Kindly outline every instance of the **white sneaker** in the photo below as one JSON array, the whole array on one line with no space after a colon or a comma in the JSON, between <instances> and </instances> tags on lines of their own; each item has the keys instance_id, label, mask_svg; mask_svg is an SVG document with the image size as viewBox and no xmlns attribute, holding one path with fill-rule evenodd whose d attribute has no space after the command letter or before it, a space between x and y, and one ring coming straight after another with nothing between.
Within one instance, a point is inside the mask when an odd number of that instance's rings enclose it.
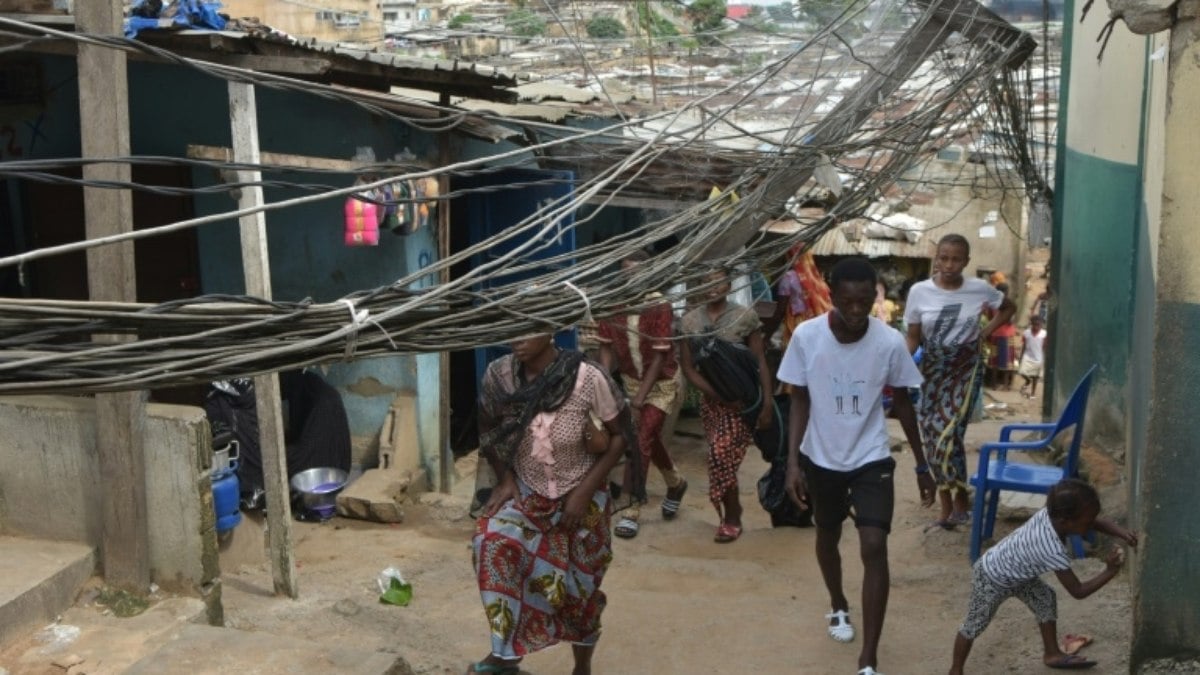
<instances>
[{"instance_id":1,"label":"white sneaker","mask_svg":"<svg viewBox=\"0 0 1200 675\"><path fill-rule=\"evenodd\" d=\"M838 623L827 626L829 636L836 641L844 643L852 642L855 636L855 627L849 623L849 613L845 610L837 610L825 615L825 619L836 619Z\"/></svg>"}]
</instances>

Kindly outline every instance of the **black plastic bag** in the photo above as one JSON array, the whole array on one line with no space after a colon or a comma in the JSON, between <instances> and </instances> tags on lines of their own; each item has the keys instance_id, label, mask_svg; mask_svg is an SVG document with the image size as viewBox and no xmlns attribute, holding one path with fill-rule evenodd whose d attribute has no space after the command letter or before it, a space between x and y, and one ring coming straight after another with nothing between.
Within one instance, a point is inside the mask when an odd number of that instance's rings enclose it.
<instances>
[{"instance_id":1,"label":"black plastic bag","mask_svg":"<svg viewBox=\"0 0 1200 675\"><path fill-rule=\"evenodd\" d=\"M726 401L737 402L745 409L757 404L760 398L757 360L748 347L739 343L733 343L714 337L693 339L691 346L693 354L693 361L698 372L710 383L717 394Z\"/></svg>"},{"instance_id":2,"label":"black plastic bag","mask_svg":"<svg viewBox=\"0 0 1200 675\"><path fill-rule=\"evenodd\" d=\"M790 401L788 395L780 395L772 401L776 410L776 421L769 430L756 431L755 440L763 454L763 459L771 464L770 469L758 480L757 489L760 506L770 514L773 527L791 526L796 527L812 527L812 509L801 510L786 493L787 451L787 431L790 408ZM773 448L768 455L768 447Z\"/></svg>"}]
</instances>

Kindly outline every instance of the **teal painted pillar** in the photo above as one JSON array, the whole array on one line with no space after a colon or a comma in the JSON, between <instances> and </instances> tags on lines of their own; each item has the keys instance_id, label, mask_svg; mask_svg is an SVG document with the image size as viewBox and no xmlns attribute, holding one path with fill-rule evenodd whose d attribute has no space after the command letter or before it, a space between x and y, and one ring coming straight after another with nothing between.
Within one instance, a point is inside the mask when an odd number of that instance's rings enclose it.
<instances>
[{"instance_id":1,"label":"teal painted pillar","mask_svg":"<svg viewBox=\"0 0 1200 675\"><path fill-rule=\"evenodd\" d=\"M1135 518L1144 538L1135 564L1134 633L1131 668L1134 672L1149 660L1160 658L1195 658L1200 652L1200 488L1200 269L1200 224L1200 190L1195 189L1200 173L1194 158L1200 157L1200 135L1195 132L1200 113L1200 0L1183 0L1178 4L1177 21L1171 33L1165 130L1162 205L1159 237L1150 415L1142 470L1138 478L1139 503Z\"/></svg>"}]
</instances>

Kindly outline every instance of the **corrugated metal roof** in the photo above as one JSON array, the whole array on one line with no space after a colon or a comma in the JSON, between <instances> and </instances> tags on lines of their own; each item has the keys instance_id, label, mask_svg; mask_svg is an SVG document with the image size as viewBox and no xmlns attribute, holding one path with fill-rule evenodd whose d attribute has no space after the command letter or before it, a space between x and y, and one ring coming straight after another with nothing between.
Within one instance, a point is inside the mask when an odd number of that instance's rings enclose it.
<instances>
[{"instance_id":1,"label":"corrugated metal roof","mask_svg":"<svg viewBox=\"0 0 1200 675\"><path fill-rule=\"evenodd\" d=\"M847 225L852 228L860 224L852 221L848 224L830 231L818 239L812 250L815 256L843 256L860 255L869 258L892 257L917 258L929 258L933 252L930 242L920 241L912 245L905 240L872 238L861 236L854 242L847 235Z\"/></svg>"},{"instance_id":2,"label":"corrugated metal roof","mask_svg":"<svg viewBox=\"0 0 1200 675\"><path fill-rule=\"evenodd\" d=\"M869 258L892 257L917 258L930 258L933 252L931 242L923 240L911 245L906 240L890 239L881 239L858 236L853 242L847 234L856 230L861 231L866 221L856 219L825 233L812 245L811 252L817 256L863 256ZM764 226L763 230L776 234L794 234L812 225L812 222L784 219L770 221Z\"/></svg>"},{"instance_id":3,"label":"corrugated metal roof","mask_svg":"<svg viewBox=\"0 0 1200 675\"><path fill-rule=\"evenodd\" d=\"M173 30L144 30L138 35L138 40L186 55L206 54L203 58L220 62L218 55L277 58L285 73L299 78L385 92L393 86L423 89L447 94L510 103L517 103L518 76L514 73L466 61L416 58L392 53L363 49L343 44L318 42L267 32L265 28L253 32L193 29ZM287 60L322 59L324 64L314 72L287 72ZM250 65L255 69L271 72L271 67Z\"/></svg>"}]
</instances>

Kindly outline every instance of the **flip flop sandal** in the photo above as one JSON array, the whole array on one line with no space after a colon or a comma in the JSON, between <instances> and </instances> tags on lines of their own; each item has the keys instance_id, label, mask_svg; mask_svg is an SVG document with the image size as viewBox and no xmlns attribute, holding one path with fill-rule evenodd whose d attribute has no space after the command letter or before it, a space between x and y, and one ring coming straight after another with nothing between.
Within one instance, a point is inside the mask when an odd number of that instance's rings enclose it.
<instances>
[{"instance_id":1,"label":"flip flop sandal","mask_svg":"<svg viewBox=\"0 0 1200 675\"><path fill-rule=\"evenodd\" d=\"M1068 634L1063 637L1062 652L1068 655L1076 655L1080 650L1089 645L1093 642L1093 638L1087 635L1073 634Z\"/></svg>"},{"instance_id":2,"label":"flip flop sandal","mask_svg":"<svg viewBox=\"0 0 1200 675\"><path fill-rule=\"evenodd\" d=\"M963 525L968 525L971 521L971 514L963 511L962 513L952 514L947 520L952 526Z\"/></svg>"},{"instance_id":3,"label":"flip flop sandal","mask_svg":"<svg viewBox=\"0 0 1200 675\"><path fill-rule=\"evenodd\" d=\"M729 543L738 539L742 532L742 527L723 523L717 529L713 540L718 543Z\"/></svg>"},{"instance_id":4,"label":"flip flop sandal","mask_svg":"<svg viewBox=\"0 0 1200 675\"><path fill-rule=\"evenodd\" d=\"M627 517L621 517L613 531L616 536L627 539L632 539L639 533L639 522Z\"/></svg>"},{"instance_id":5,"label":"flip flop sandal","mask_svg":"<svg viewBox=\"0 0 1200 675\"><path fill-rule=\"evenodd\" d=\"M685 478L678 486L667 490L667 494L662 503L661 508L662 517L666 520L673 519L677 514L681 506L681 501L689 486Z\"/></svg>"},{"instance_id":6,"label":"flip flop sandal","mask_svg":"<svg viewBox=\"0 0 1200 675\"><path fill-rule=\"evenodd\" d=\"M827 629L829 636L834 640L838 642L847 643L852 642L855 636L855 629L853 625L849 623L849 613L845 610L837 610L825 615L825 619L836 619L838 623L829 625Z\"/></svg>"},{"instance_id":7,"label":"flip flop sandal","mask_svg":"<svg viewBox=\"0 0 1200 675\"><path fill-rule=\"evenodd\" d=\"M468 674L475 673L486 673L496 675L519 675L521 668L517 665L495 664L480 662L476 662L469 665L467 672Z\"/></svg>"},{"instance_id":8,"label":"flip flop sandal","mask_svg":"<svg viewBox=\"0 0 1200 675\"><path fill-rule=\"evenodd\" d=\"M1047 667L1055 669L1086 669L1091 668L1097 665L1097 661L1092 661L1078 655L1064 655L1053 662L1045 663Z\"/></svg>"},{"instance_id":9,"label":"flip flop sandal","mask_svg":"<svg viewBox=\"0 0 1200 675\"><path fill-rule=\"evenodd\" d=\"M861 669L857 672L857 675L883 675L872 667L868 666Z\"/></svg>"}]
</instances>

